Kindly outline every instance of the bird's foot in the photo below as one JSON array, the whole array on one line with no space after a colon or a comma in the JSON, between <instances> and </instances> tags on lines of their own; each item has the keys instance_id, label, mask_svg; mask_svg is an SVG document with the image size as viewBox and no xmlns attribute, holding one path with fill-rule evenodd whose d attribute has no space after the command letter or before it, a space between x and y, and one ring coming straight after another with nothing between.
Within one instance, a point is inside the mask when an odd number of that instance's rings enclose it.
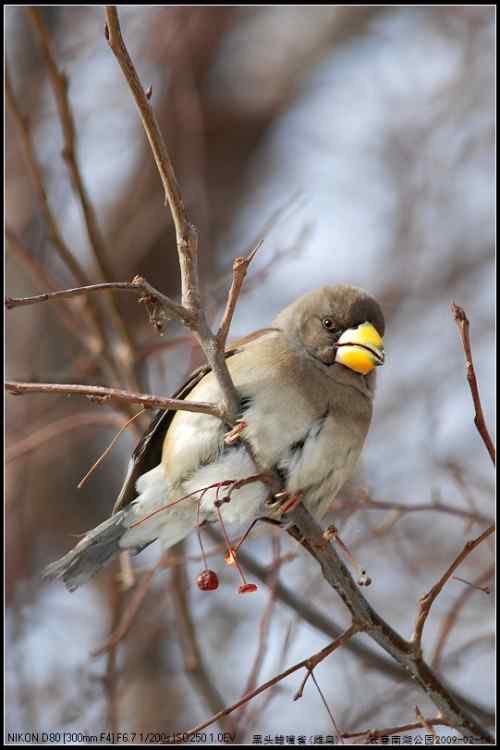
<instances>
[{"instance_id":1,"label":"bird's foot","mask_svg":"<svg viewBox=\"0 0 500 750\"><path fill-rule=\"evenodd\" d=\"M293 495L284 490L274 494L271 501L269 502L268 506L272 513L282 516L296 508L301 501L301 492Z\"/></svg>"},{"instance_id":2,"label":"bird's foot","mask_svg":"<svg viewBox=\"0 0 500 750\"><path fill-rule=\"evenodd\" d=\"M224 436L224 443L227 445L231 445L239 440L242 431L247 427L247 423L242 420L238 420L235 424L233 428Z\"/></svg>"}]
</instances>

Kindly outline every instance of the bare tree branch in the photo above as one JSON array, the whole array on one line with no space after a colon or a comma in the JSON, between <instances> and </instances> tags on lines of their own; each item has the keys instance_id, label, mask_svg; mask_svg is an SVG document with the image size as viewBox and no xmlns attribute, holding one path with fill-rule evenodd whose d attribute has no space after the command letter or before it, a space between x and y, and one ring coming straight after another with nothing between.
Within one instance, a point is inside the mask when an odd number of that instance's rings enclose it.
<instances>
[{"instance_id":1,"label":"bare tree branch","mask_svg":"<svg viewBox=\"0 0 500 750\"><path fill-rule=\"evenodd\" d=\"M6 452L5 461L9 462L15 460L40 447L50 445L52 440L69 433L73 434L82 427L111 426L119 428L123 426L123 417L116 413L91 413L84 412L69 415L43 425L30 427L30 432L27 436L12 443Z\"/></svg>"},{"instance_id":2,"label":"bare tree branch","mask_svg":"<svg viewBox=\"0 0 500 750\"><path fill-rule=\"evenodd\" d=\"M358 625L408 672L436 706L450 725L463 734L471 734L485 742L492 743L493 739L466 711L456 700L449 690L431 670L422 657L421 652L416 649L415 643L404 640L371 606L340 559L332 545L326 541L319 526L315 522L307 510L301 504L287 514L289 518L296 526L288 531L319 562L325 579L339 595L350 612L354 623ZM488 530L482 537L492 532Z\"/></svg>"},{"instance_id":3,"label":"bare tree branch","mask_svg":"<svg viewBox=\"0 0 500 750\"><path fill-rule=\"evenodd\" d=\"M30 253L21 241L17 234L10 226L6 224L5 235L8 245L9 255L13 256L28 270L38 286L42 289L56 290L54 282L44 266ZM82 325L81 317L77 316L72 306L67 303L60 304L59 313L59 319L72 336L76 337L87 350L95 354L99 352L101 342L95 334L91 334L89 329ZM9 298L5 298L5 304L8 309Z\"/></svg>"},{"instance_id":4,"label":"bare tree branch","mask_svg":"<svg viewBox=\"0 0 500 750\"><path fill-rule=\"evenodd\" d=\"M420 722L416 722L398 726L393 726L377 730L372 729L363 731L345 733L341 735L345 739L354 739L361 738L365 736L367 741L379 739L406 732L421 729L423 724ZM442 717L430 719L425 720L429 726L450 726L448 722Z\"/></svg>"},{"instance_id":5,"label":"bare tree branch","mask_svg":"<svg viewBox=\"0 0 500 750\"><path fill-rule=\"evenodd\" d=\"M197 264L197 238L195 229L189 223L172 164L152 108L123 40L116 6L106 6L106 38L124 74L137 106L162 182L165 194L165 200L170 209L176 233L182 282L182 300L186 308L198 311L200 304Z\"/></svg>"},{"instance_id":6,"label":"bare tree branch","mask_svg":"<svg viewBox=\"0 0 500 750\"><path fill-rule=\"evenodd\" d=\"M203 649L199 646L198 638L187 598L187 593L189 586L185 566L181 564L173 573L171 577L172 589L176 605L176 613L181 629L181 635L180 639L184 648L184 665L187 676L195 690L211 712L216 713L224 705L224 701L211 676L203 658ZM234 725L231 719L227 720L224 716L219 721L222 730L234 734ZM216 675L219 670L215 670Z\"/></svg>"},{"instance_id":7,"label":"bare tree branch","mask_svg":"<svg viewBox=\"0 0 500 750\"><path fill-rule=\"evenodd\" d=\"M445 503L439 501L427 503L398 503L390 501L376 500L370 497L364 492L360 492L361 498L357 498L349 496L347 500L336 498L336 510L345 506L352 510L363 509L384 510L395 511L403 516L408 513L433 512L446 514L479 523L488 524L493 520L488 516L477 511L470 511Z\"/></svg>"},{"instance_id":8,"label":"bare tree branch","mask_svg":"<svg viewBox=\"0 0 500 750\"><path fill-rule=\"evenodd\" d=\"M466 361L466 368L467 378L471 392L475 410L474 423L486 447L494 465L496 464L496 450L486 425L481 403L478 384L473 363L470 339L470 325L464 309L452 302L451 308L454 318L458 326Z\"/></svg>"},{"instance_id":9,"label":"bare tree branch","mask_svg":"<svg viewBox=\"0 0 500 750\"><path fill-rule=\"evenodd\" d=\"M116 6L107 6L106 38L122 69L136 102L158 169L175 227L182 285L182 304L177 304L155 289L140 276L130 283L122 282L91 285L84 281L85 287L40 295L30 298L6 300L9 307L68 297L106 289L141 292L145 304L160 308L165 317L174 317L189 327L201 345L221 388L221 405L167 399L110 388L91 386L7 382L7 390L13 394L32 392L79 394L100 401L115 400L124 403L141 403L147 408L154 407L180 409L207 413L233 424L238 412L239 399L225 363L224 346L246 270L256 251L243 258L236 259L233 269L233 280L222 321L216 335L209 328L201 299L198 275L198 248L197 233L188 220L172 165L150 104L122 39ZM188 733L193 734L230 713L257 695L299 669L305 668L308 675L325 658L359 631L364 631L376 642L416 681L442 713L441 723L485 742L492 742L491 736L474 720L468 716L464 708L422 659L421 639L426 618L433 602L455 569L474 547L494 531L493 525L479 537L466 545L463 551L440 580L422 600L413 641L406 641L378 615L361 592L334 549L328 542L305 508L299 506L287 514L295 525L289 533L320 563L325 580L340 596L352 616L352 626L324 649L276 676ZM475 423L495 463L495 451L484 422L468 339L468 322L461 308L454 307L454 314L460 326L467 364L468 376L476 410ZM123 635L119 622L115 620L109 646L110 684L115 678L115 647ZM30 146L29 131L15 102L10 85L7 80L8 98L22 136ZM42 206L51 229L50 211L42 183L41 190ZM127 630L142 599L139 595L129 611L130 621L123 620ZM436 720L422 720L415 728L426 722L430 728ZM36 161L32 152L31 165L36 177ZM110 710L116 703L110 689ZM115 710L110 720L114 728L117 720ZM63 127L68 113L60 115ZM460 310L464 318L457 317L456 310Z\"/></svg>"},{"instance_id":10,"label":"bare tree branch","mask_svg":"<svg viewBox=\"0 0 500 750\"><path fill-rule=\"evenodd\" d=\"M415 648L417 654L421 654L422 649L421 645L424 627L431 608L435 600L455 570L472 551L495 531L495 526L491 525L480 535L476 539L468 541L461 552L456 558L436 584L432 587L428 593L421 598L414 631L413 640Z\"/></svg>"},{"instance_id":11,"label":"bare tree branch","mask_svg":"<svg viewBox=\"0 0 500 750\"><path fill-rule=\"evenodd\" d=\"M119 290L145 295L159 304L165 309L166 313L186 324L192 324L193 320L187 311L168 297L152 287L143 277L137 276L130 282L106 282L82 286L75 288L46 293L30 297L18 298L6 297L5 304L7 309L44 302L70 298L100 291Z\"/></svg>"},{"instance_id":12,"label":"bare tree branch","mask_svg":"<svg viewBox=\"0 0 500 750\"><path fill-rule=\"evenodd\" d=\"M233 263L233 281L230 289L224 314L217 334L217 338L219 346L224 349L238 298L250 263L263 243L261 239L256 246L244 257L237 257Z\"/></svg>"},{"instance_id":13,"label":"bare tree branch","mask_svg":"<svg viewBox=\"0 0 500 750\"><path fill-rule=\"evenodd\" d=\"M119 727L118 683L119 679L119 672L117 662L117 652L116 645L113 644L108 651L106 659L106 670L103 679L103 684L107 702L106 713L107 725L112 732L117 732ZM112 633L117 625L120 619L123 600L117 579L111 572L109 576L107 596L110 616L110 629Z\"/></svg>"},{"instance_id":14,"label":"bare tree branch","mask_svg":"<svg viewBox=\"0 0 500 750\"><path fill-rule=\"evenodd\" d=\"M98 386L32 383L26 383L7 381L5 385L7 391L13 395L22 395L26 393L60 393L68 395L80 395L102 403L110 401L124 402L130 404L141 404L146 408L159 408L199 412L222 418L222 411L217 405L208 403L158 397L145 394L139 394L119 389Z\"/></svg>"},{"instance_id":15,"label":"bare tree branch","mask_svg":"<svg viewBox=\"0 0 500 750\"><path fill-rule=\"evenodd\" d=\"M277 582L274 587L274 593L276 600L288 607L298 615L301 619L330 638L335 639L341 634L342 629L331 617L326 615L280 582ZM345 647L373 669L381 671L385 675L397 680L410 677L406 669L400 664L386 657L378 651L372 650L362 642L354 639L346 643ZM244 569L248 571L262 582L268 585L272 570L266 566L262 565L240 547L238 551L238 557ZM472 712L480 714L483 720L491 722L493 718L492 714L485 712L481 706L474 704L465 696L452 691L453 698ZM206 533L216 541L220 541L220 537L213 529L208 528Z\"/></svg>"},{"instance_id":16,"label":"bare tree branch","mask_svg":"<svg viewBox=\"0 0 500 750\"><path fill-rule=\"evenodd\" d=\"M59 256L78 282L83 285L90 285L90 279L65 241L60 230L54 214L50 206L42 175L41 169L36 157L28 119L23 115L19 106L10 79L9 72L6 66L5 73L5 86L7 105L16 125L27 165L32 179L34 190L48 229L49 235ZM99 309L90 301L84 312L87 316L99 344L103 362L118 381L123 382L123 366L117 362L105 328L100 319Z\"/></svg>"},{"instance_id":17,"label":"bare tree branch","mask_svg":"<svg viewBox=\"0 0 500 750\"><path fill-rule=\"evenodd\" d=\"M64 144L62 155L70 173L72 183L81 207L89 240L101 278L109 280L115 276L108 261L107 254L95 211L83 181L76 153L76 132L73 115L68 96L69 81L66 75L59 70L52 51L48 34L39 8L31 7L26 9L38 37L56 101L59 118L63 132ZM138 386L133 370L135 345L130 331L120 312L116 297L112 293L110 307L112 320L126 347L126 355L124 359L124 366L130 378L131 386L137 388Z\"/></svg>"},{"instance_id":18,"label":"bare tree branch","mask_svg":"<svg viewBox=\"0 0 500 750\"><path fill-rule=\"evenodd\" d=\"M241 699L227 708L219 712L206 721L187 731L180 733L181 737L187 739L193 735L207 727L224 716L228 715L238 708L298 670L303 668L310 671L337 649L353 637L360 629L358 626L352 625L337 639L330 644L311 656L299 662L293 666L282 672L249 693L245 694Z\"/></svg>"},{"instance_id":19,"label":"bare tree branch","mask_svg":"<svg viewBox=\"0 0 500 750\"><path fill-rule=\"evenodd\" d=\"M460 613L468 600L475 592L474 587L479 587L490 581L494 574L494 568L492 565L487 571L482 573L476 578L471 586L465 588L444 619L437 640L432 661L432 668L436 670L440 669L444 648L447 640L458 619Z\"/></svg>"},{"instance_id":20,"label":"bare tree branch","mask_svg":"<svg viewBox=\"0 0 500 750\"><path fill-rule=\"evenodd\" d=\"M56 220L50 207L41 172L35 153L28 120L21 112L11 83L9 71L6 66L5 73L5 89L7 105L14 119L18 132L20 140L38 200L47 224L50 236L61 258L80 284L88 284L89 280L83 268L65 242L61 234Z\"/></svg>"},{"instance_id":21,"label":"bare tree branch","mask_svg":"<svg viewBox=\"0 0 500 750\"><path fill-rule=\"evenodd\" d=\"M136 587L123 610L120 620L116 624L108 639L100 646L93 651L91 655L95 658L107 653L124 639L130 630L135 620L135 618L146 595L149 590L155 574L162 566L166 555L162 555L153 568L145 573L141 580Z\"/></svg>"},{"instance_id":22,"label":"bare tree branch","mask_svg":"<svg viewBox=\"0 0 500 750\"><path fill-rule=\"evenodd\" d=\"M217 337L209 328L201 302L198 272L198 243L196 231L188 220L173 168L152 108L122 38L116 6L106 6L106 38L123 72L135 100L149 142L152 150L175 226L179 262L181 275L182 305L191 317L191 321L186 323L194 333L200 344L220 386L226 421L232 425L237 417L239 405L239 398L228 371L223 347ZM236 301L237 294L233 291L232 295Z\"/></svg>"}]
</instances>

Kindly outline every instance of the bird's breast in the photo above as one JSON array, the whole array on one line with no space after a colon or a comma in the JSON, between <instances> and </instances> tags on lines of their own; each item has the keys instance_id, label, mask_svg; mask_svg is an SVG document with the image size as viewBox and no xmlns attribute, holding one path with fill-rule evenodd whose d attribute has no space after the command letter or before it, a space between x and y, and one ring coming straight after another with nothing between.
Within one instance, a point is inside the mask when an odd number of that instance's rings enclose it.
<instances>
[{"instance_id":1,"label":"bird's breast","mask_svg":"<svg viewBox=\"0 0 500 750\"><path fill-rule=\"evenodd\" d=\"M317 518L321 518L332 503L341 487L351 476L360 454L365 436L348 420L337 416L329 409L325 414L313 422L301 440L292 443L280 462L278 467L286 482L286 489L292 495L300 494L307 507Z\"/></svg>"}]
</instances>

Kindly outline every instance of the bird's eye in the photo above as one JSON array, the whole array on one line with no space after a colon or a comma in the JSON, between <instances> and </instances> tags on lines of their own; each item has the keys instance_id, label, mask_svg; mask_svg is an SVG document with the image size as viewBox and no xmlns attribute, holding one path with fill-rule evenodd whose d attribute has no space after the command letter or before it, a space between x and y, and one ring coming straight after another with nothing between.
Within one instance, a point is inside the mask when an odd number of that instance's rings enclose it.
<instances>
[{"instance_id":1,"label":"bird's eye","mask_svg":"<svg viewBox=\"0 0 500 750\"><path fill-rule=\"evenodd\" d=\"M335 325L333 319L328 317L326 317L322 319L322 325L325 329L329 331L333 331L335 327Z\"/></svg>"}]
</instances>

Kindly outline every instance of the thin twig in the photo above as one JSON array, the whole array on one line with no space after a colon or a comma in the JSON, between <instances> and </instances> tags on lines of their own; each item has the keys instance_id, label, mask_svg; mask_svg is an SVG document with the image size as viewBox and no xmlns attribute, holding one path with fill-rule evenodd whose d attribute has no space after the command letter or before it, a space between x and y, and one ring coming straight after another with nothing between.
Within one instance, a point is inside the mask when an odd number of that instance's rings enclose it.
<instances>
[{"instance_id":1,"label":"thin twig","mask_svg":"<svg viewBox=\"0 0 500 750\"><path fill-rule=\"evenodd\" d=\"M128 404L141 404L146 408L159 408L204 413L221 418L222 414L220 407L214 404L178 399L170 399L144 394L139 394L119 389L99 386L57 384L51 383L26 383L7 381L5 385L7 391L13 395L21 395L27 393L61 393L69 396L74 395L84 396L101 403L111 401L124 402Z\"/></svg>"},{"instance_id":2,"label":"thin twig","mask_svg":"<svg viewBox=\"0 0 500 750\"><path fill-rule=\"evenodd\" d=\"M160 176L164 189L166 202L169 206L175 228L183 285L182 294L183 304L189 309L198 309L200 305L197 277L197 241L195 229L189 223L172 164L152 108L123 40L116 6L106 6L106 38L124 74L137 106ZM187 285L186 281L195 282Z\"/></svg>"},{"instance_id":3,"label":"thin twig","mask_svg":"<svg viewBox=\"0 0 500 750\"><path fill-rule=\"evenodd\" d=\"M341 736L345 739L351 739L360 738L366 735L368 740L374 740L387 737L405 732L417 730L422 728L422 722L415 722L402 725L389 727L378 730L368 730L356 732L345 733ZM443 717L436 717L438 718L428 719L425 720L429 727L434 726L441 726L450 727L450 725Z\"/></svg>"},{"instance_id":4,"label":"thin twig","mask_svg":"<svg viewBox=\"0 0 500 750\"><path fill-rule=\"evenodd\" d=\"M469 321L464 310L459 306L452 302L451 308L453 315L458 327L465 355L467 378L471 392L475 411L474 423L486 447L494 465L496 464L496 450L486 425L481 403L478 384L473 363L470 340Z\"/></svg>"},{"instance_id":5,"label":"thin twig","mask_svg":"<svg viewBox=\"0 0 500 750\"><path fill-rule=\"evenodd\" d=\"M40 12L38 8L30 7L27 11L39 39L56 102L64 140L62 155L70 173L72 183L81 207L89 240L101 278L108 280L113 278L114 274L107 259L107 253L94 208L84 184L76 153L76 132L73 115L68 96L69 81L67 76L59 70L52 51L49 37ZM124 358L124 365L133 388L138 386L133 370L135 343L119 308L116 296L112 294L110 298L111 317L124 342L126 354Z\"/></svg>"},{"instance_id":6,"label":"thin twig","mask_svg":"<svg viewBox=\"0 0 500 750\"><path fill-rule=\"evenodd\" d=\"M233 262L233 278L222 320L217 335L217 339L221 348L224 349L238 298L250 263L263 243L262 238L253 249L245 257L237 257Z\"/></svg>"},{"instance_id":7,"label":"thin twig","mask_svg":"<svg viewBox=\"0 0 500 750\"><path fill-rule=\"evenodd\" d=\"M9 255L14 256L30 273L39 288L48 289L52 292L56 291L56 287L46 268L26 248L12 228L6 225L5 234L8 244ZM96 336L91 334L82 323L82 317L77 315L72 305L62 299L59 308L58 320L63 323L67 330L83 344L88 351L97 354L100 348L100 343ZM8 297L4 302L7 306Z\"/></svg>"},{"instance_id":8,"label":"thin twig","mask_svg":"<svg viewBox=\"0 0 500 750\"><path fill-rule=\"evenodd\" d=\"M98 467L104 460L113 448L123 433L138 417L144 413L145 409L143 408L133 416L124 424L121 426L118 432L113 438L109 444L78 483L77 488L81 489L86 482Z\"/></svg>"},{"instance_id":9,"label":"thin twig","mask_svg":"<svg viewBox=\"0 0 500 750\"><path fill-rule=\"evenodd\" d=\"M91 413L83 412L69 415L37 427L30 427L30 434L12 443L6 451L6 463L17 459L43 446L52 446L52 440L69 433L75 434L82 427L106 426L121 427L123 423L123 417L117 413Z\"/></svg>"},{"instance_id":10,"label":"thin twig","mask_svg":"<svg viewBox=\"0 0 500 750\"><path fill-rule=\"evenodd\" d=\"M63 322L70 334L76 337L78 341L82 343L89 353L92 360L97 368L102 368L105 374L115 379L117 371L116 363L108 350L103 350L106 342L102 339L100 325L96 324L96 320L90 316L93 333L90 333L82 323L82 315L77 315L72 305L61 295L58 320ZM27 250L21 242L15 232L10 228L6 226L6 236L9 243L9 250L28 268L38 284L53 291L48 294L57 293L52 280L44 268ZM129 406L123 403L119 403L116 410L129 417L130 413ZM6 298L5 303L8 308L10 298ZM23 304L22 300L31 298L20 298L19 304ZM137 426L134 424L134 430L137 435Z\"/></svg>"},{"instance_id":11,"label":"thin twig","mask_svg":"<svg viewBox=\"0 0 500 750\"><path fill-rule=\"evenodd\" d=\"M156 564L151 570L146 572L137 586L123 611L120 619L113 629L109 638L100 646L91 653L92 657L96 658L108 652L124 639L130 630L142 603L150 587L155 574L162 566L164 559L164 555L162 555Z\"/></svg>"},{"instance_id":12,"label":"thin twig","mask_svg":"<svg viewBox=\"0 0 500 750\"><path fill-rule=\"evenodd\" d=\"M258 642L254 660L243 694L250 692L255 689L257 682L269 645L269 633L272 616L276 602L275 594L279 573L283 559L279 554L279 540L276 536L272 538L273 552L273 560L271 565L267 584L269 588L269 597L260 617ZM241 735L245 729L241 726L245 717L245 709L249 706L246 703L242 708L237 718L239 732Z\"/></svg>"},{"instance_id":13,"label":"thin twig","mask_svg":"<svg viewBox=\"0 0 500 750\"><path fill-rule=\"evenodd\" d=\"M118 696L118 685L119 675L117 667L117 657L116 646L112 645L107 654L106 665L106 670L103 680L107 700L106 723L110 731L115 733L118 731L119 721ZM111 623L111 631L114 630L120 618L122 599L121 593L115 576L111 573L109 577L108 601Z\"/></svg>"},{"instance_id":14,"label":"thin twig","mask_svg":"<svg viewBox=\"0 0 500 750\"><path fill-rule=\"evenodd\" d=\"M182 734L188 738L207 727L224 716L228 715L238 708L266 690L300 669L310 669L312 664L315 666L326 658L359 631L359 627L352 625L336 640L310 657L303 660L277 675L251 692L246 694L234 704L216 714L204 722Z\"/></svg>"},{"instance_id":15,"label":"thin twig","mask_svg":"<svg viewBox=\"0 0 500 750\"><path fill-rule=\"evenodd\" d=\"M246 732L250 726L255 725L259 717L264 715L273 699L280 696L276 691L269 691L264 695L262 700L258 706L251 707L248 714L246 722ZM295 618L288 623L280 652L277 669L282 672L288 653L293 642L294 627L297 623L297 618ZM343 645L347 646L352 642L350 641Z\"/></svg>"},{"instance_id":16,"label":"thin twig","mask_svg":"<svg viewBox=\"0 0 500 750\"><path fill-rule=\"evenodd\" d=\"M468 600L474 593L476 587L478 588L491 579L494 573L494 568L492 565L488 570L476 578L471 586L465 588L444 619L437 641L432 660L432 669L439 670L445 645L449 637L450 633L456 624L460 613Z\"/></svg>"},{"instance_id":17,"label":"thin twig","mask_svg":"<svg viewBox=\"0 0 500 750\"><path fill-rule=\"evenodd\" d=\"M476 539L468 541L461 552L456 558L436 584L431 588L429 592L422 597L419 602L419 609L416 620L413 641L417 654L421 654L423 630L432 605L455 570L472 551L495 531L495 526L491 525L480 535Z\"/></svg>"},{"instance_id":18,"label":"thin twig","mask_svg":"<svg viewBox=\"0 0 500 750\"><path fill-rule=\"evenodd\" d=\"M473 589L480 591L488 595L492 592L490 586L482 586L475 583L469 581L458 576L452 576L452 579L460 582Z\"/></svg>"},{"instance_id":19,"label":"thin twig","mask_svg":"<svg viewBox=\"0 0 500 750\"><path fill-rule=\"evenodd\" d=\"M153 287L141 276L137 276L130 282L105 282L85 285L74 288L59 290L29 297L17 298L6 297L5 304L7 309L44 302L71 298L102 291L118 290L151 296L167 310L173 316L184 322L191 322L191 318L187 317L183 307L164 295Z\"/></svg>"},{"instance_id":20,"label":"thin twig","mask_svg":"<svg viewBox=\"0 0 500 750\"><path fill-rule=\"evenodd\" d=\"M276 582L275 593L276 600L288 607L297 614L299 618L331 639L337 638L342 632L342 628L332 619L331 615L326 615L280 582ZM379 650L373 651L359 639L351 639L345 646L368 666L395 680L410 679L410 675L403 665L384 656ZM242 566L267 586L271 573L270 568L259 563L241 548L238 553ZM492 715L476 704L471 703L466 696L453 692L452 697L459 704L465 706L467 710L480 714L484 721L492 722ZM215 541L220 541L220 535L209 526L205 532Z\"/></svg>"},{"instance_id":21,"label":"thin twig","mask_svg":"<svg viewBox=\"0 0 500 750\"><path fill-rule=\"evenodd\" d=\"M116 6L106 6L106 38L124 74L137 106L160 176L175 227L178 257L181 275L182 305L184 312L183 322L190 328L199 342L221 390L221 400L224 410L224 421L232 426L237 417L239 406L239 397L229 373L225 359L224 347L220 345L217 336L210 330L201 301L198 271L198 245L197 232L188 220L171 161L152 108L123 40Z\"/></svg>"},{"instance_id":22,"label":"thin twig","mask_svg":"<svg viewBox=\"0 0 500 750\"><path fill-rule=\"evenodd\" d=\"M436 737L436 733L432 726L429 722L423 715L418 705L415 708L416 718L420 723L423 729L427 731L430 736Z\"/></svg>"},{"instance_id":23,"label":"thin twig","mask_svg":"<svg viewBox=\"0 0 500 750\"><path fill-rule=\"evenodd\" d=\"M16 124L26 162L28 166L37 198L48 229L49 235L60 257L78 282L83 285L88 285L90 281L86 273L64 240L55 217L50 206L42 175L41 169L36 157L28 120L22 113L17 102L10 79L9 72L6 65L5 70L5 88L7 104ZM89 321L99 341L103 359L112 370L120 383L121 371L111 354L106 332L100 320L98 310L90 302L87 311Z\"/></svg>"},{"instance_id":24,"label":"thin twig","mask_svg":"<svg viewBox=\"0 0 500 750\"><path fill-rule=\"evenodd\" d=\"M419 503L398 503L390 501L375 500L371 498L364 492L360 494L360 499L353 497L346 499L338 499L335 506L337 511L345 506L352 510L363 509L365 508L377 510L393 510L403 515L408 513L421 512L433 512L442 513L473 521L480 523L491 523L492 518L477 511L471 511L453 506L449 504L441 502Z\"/></svg>"},{"instance_id":25,"label":"thin twig","mask_svg":"<svg viewBox=\"0 0 500 750\"><path fill-rule=\"evenodd\" d=\"M313 671L311 671L310 674L314 684L318 692L332 723L333 726L342 744L344 744L342 733L338 726L324 694L319 685Z\"/></svg>"},{"instance_id":26,"label":"thin twig","mask_svg":"<svg viewBox=\"0 0 500 750\"><path fill-rule=\"evenodd\" d=\"M189 585L184 564L172 572L171 580L173 593L175 598L175 609L181 629L181 638L184 649L184 665L189 680L197 693L206 705L210 712L215 713L224 705L224 701L215 684L204 661L202 648L200 648L195 626L192 618L187 597L187 592ZM219 721L222 730L234 734L234 725L232 720L222 717ZM200 634L203 638L203 628Z\"/></svg>"},{"instance_id":27,"label":"thin twig","mask_svg":"<svg viewBox=\"0 0 500 750\"><path fill-rule=\"evenodd\" d=\"M7 105L15 121L26 161L30 172L36 195L48 227L49 234L61 258L77 280L82 284L88 284L89 280L83 268L65 242L59 230L58 224L50 207L41 172L35 153L28 120L21 112L11 83L9 72L6 65L5 70L5 89Z\"/></svg>"}]
</instances>

